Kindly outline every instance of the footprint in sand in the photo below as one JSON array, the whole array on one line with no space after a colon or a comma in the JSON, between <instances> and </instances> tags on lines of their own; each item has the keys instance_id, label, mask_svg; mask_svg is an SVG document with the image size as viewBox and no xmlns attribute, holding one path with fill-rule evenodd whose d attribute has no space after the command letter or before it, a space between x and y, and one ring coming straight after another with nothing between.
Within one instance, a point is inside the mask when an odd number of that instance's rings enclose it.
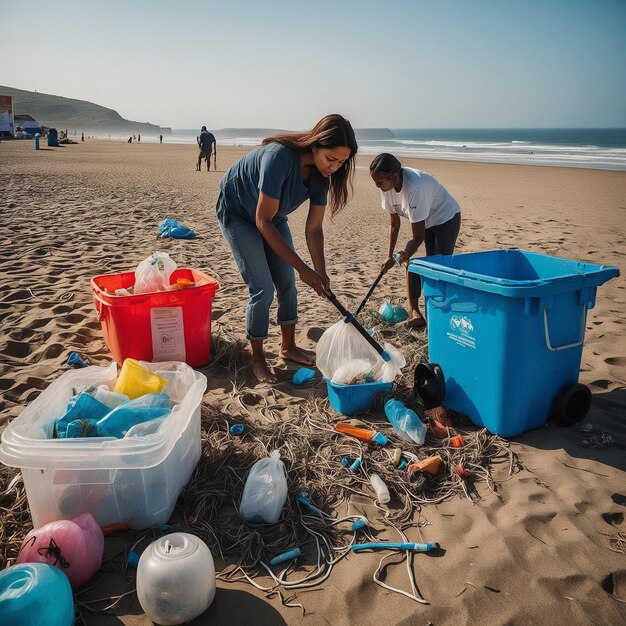
<instances>
[{"instance_id":1,"label":"footprint in sand","mask_svg":"<svg viewBox=\"0 0 626 626\"><path fill-rule=\"evenodd\" d=\"M602 581L601 585L604 590L615 599L622 603L626 602L626 569L619 570L610 574Z\"/></svg>"},{"instance_id":2,"label":"footprint in sand","mask_svg":"<svg viewBox=\"0 0 626 626\"><path fill-rule=\"evenodd\" d=\"M626 364L626 357L609 357L605 359L605 363L609 365L620 366L625 366Z\"/></svg>"},{"instance_id":3,"label":"footprint in sand","mask_svg":"<svg viewBox=\"0 0 626 626\"><path fill-rule=\"evenodd\" d=\"M602 513L602 517L605 522L613 526L620 526L624 521L624 514L621 512L607 513Z\"/></svg>"}]
</instances>

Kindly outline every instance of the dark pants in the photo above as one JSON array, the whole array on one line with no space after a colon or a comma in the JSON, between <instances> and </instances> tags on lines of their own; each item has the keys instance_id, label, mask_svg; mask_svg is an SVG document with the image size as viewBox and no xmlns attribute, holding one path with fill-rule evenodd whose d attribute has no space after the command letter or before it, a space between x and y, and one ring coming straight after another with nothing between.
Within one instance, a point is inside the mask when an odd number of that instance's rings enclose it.
<instances>
[{"instance_id":1,"label":"dark pants","mask_svg":"<svg viewBox=\"0 0 626 626\"><path fill-rule=\"evenodd\" d=\"M445 255L449 255L453 254L456 241L460 229L461 221L461 213L457 212L453 218L443 224L431 227L425 230L425 242L426 256L430 256L440 254ZM419 275L411 272L409 274L409 290L411 299L417 299L421 294L421 280Z\"/></svg>"}]
</instances>

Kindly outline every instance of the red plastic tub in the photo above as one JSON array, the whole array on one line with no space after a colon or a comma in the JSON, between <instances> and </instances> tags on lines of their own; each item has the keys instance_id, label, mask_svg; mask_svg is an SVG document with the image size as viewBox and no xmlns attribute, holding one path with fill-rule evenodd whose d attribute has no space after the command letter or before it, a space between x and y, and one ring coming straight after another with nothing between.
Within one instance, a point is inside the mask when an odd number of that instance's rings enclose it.
<instances>
[{"instance_id":1,"label":"red plastic tub","mask_svg":"<svg viewBox=\"0 0 626 626\"><path fill-rule=\"evenodd\" d=\"M182 361L193 367L205 366L210 357L212 302L213 296L219 288L219 283L208 275L193 269L182 268L174 271L170 279L171 284L182 278L196 285L168 291L134 295L115 295L115 290L130 287L135 283L134 272L95 276L90 282L94 292L96 309L102 326L105 343L120 366L126 357L147 361Z\"/></svg>"}]
</instances>

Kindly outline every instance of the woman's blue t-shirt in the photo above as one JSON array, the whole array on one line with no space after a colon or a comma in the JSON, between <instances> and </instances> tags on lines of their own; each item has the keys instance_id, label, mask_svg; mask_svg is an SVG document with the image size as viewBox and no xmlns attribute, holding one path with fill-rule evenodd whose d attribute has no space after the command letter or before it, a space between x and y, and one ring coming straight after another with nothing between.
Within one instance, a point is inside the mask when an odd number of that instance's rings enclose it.
<instances>
[{"instance_id":1,"label":"woman's blue t-shirt","mask_svg":"<svg viewBox=\"0 0 626 626\"><path fill-rule=\"evenodd\" d=\"M302 181L300 150L273 142L255 149L230 167L220 184L221 193L217 208L218 215L222 220L227 214L247 218L254 222L256 218L256 210L260 192L279 201L279 206L275 219L285 217L296 209L309 197L313 204L326 206L328 183L316 170L312 173L306 185Z\"/></svg>"}]
</instances>

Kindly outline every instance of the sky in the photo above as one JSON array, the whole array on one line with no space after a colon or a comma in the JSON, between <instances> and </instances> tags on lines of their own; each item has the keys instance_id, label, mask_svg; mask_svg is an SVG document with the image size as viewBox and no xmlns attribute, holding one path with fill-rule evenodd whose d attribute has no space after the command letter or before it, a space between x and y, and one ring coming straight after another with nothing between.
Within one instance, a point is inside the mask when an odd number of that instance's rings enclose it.
<instances>
[{"instance_id":1,"label":"sky","mask_svg":"<svg viewBox=\"0 0 626 626\"><path fill-rule=\"evenodd\" d=\"M177 128L253 127L295 129L311 128L324 114L343 113L355 127L427 128L626 127L626 0L189 0L140 2L136 0L0 0L0 84L90 101L116 110L127 119Z\"/></svg>"}]
</instances>

